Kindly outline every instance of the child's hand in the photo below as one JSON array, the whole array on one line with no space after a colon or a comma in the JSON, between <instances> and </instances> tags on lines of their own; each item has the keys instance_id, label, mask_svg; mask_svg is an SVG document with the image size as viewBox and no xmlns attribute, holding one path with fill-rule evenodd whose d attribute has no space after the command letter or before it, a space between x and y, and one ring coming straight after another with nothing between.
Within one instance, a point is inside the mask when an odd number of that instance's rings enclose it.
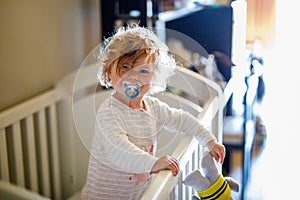
<instances>
[{"instance_id":1,"label":"child's hand","mask_svg":"<svg viewBox=\"0 0 300 200\"><path fill-rule=\"evenodd\" d=\"M164 156L160 158L159 158L155 163L152 168L151 173L158 173L163 170L171 170L173 174L173 176L176 176L179 172L179 163L177 159L170 156Z\"/></svg>"},{"instance_id":2,"label":"child's hand","mask_svg":"<svg viewBox=\"0 0 300 200\"><path fill-rule=\"evenodd\" d=\"M225 149L224 145L221 144L213 141L214 144L210 143L207 145L211 147L210 149L210 153L215 159L217 161L222 164L223 164L225 156L226 152L225 154Z\"/></svg>"}]
</instances>

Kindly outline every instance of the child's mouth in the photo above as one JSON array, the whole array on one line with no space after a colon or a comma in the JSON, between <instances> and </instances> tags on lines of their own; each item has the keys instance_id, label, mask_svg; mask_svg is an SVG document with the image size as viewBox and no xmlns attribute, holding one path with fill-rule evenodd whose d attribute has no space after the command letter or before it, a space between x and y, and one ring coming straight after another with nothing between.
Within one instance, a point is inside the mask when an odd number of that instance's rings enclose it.
<instances>
[{"instance_id":1,"label":"child's mouth","mask_svg":"<svg viewBox=\"0 0 300 200\"><path fill-rule=\"evenodd\" d=\"M135 82L123 81L122 84L123 89L124 87L124 92L127 97L130 98L137 98L135 97L139 96L140 90L139 90L142 85L140 82Z\"/></svg>"}]
</instances>

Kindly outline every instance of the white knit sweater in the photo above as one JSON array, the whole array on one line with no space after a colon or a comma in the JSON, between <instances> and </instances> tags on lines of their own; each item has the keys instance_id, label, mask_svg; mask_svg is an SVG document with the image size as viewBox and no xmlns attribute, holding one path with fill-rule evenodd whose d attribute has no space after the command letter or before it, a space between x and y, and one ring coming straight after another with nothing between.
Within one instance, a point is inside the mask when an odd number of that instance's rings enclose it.
<instances>
[{"instance_id":1,"label":"white knit sweater","mask_svg":"<svg viewBox=\"0 0 300 200\"><path fill-rule=\"evenodd\" d=\"M92 147L91 148L86 185L82 192L82 199L118 199L135 200L139 199L148 186L151 180L150 172L152 167L157 160L155 153L157 144L158 136L162 128L166 129L172 132L181 132L196 137L201 145L205 147L208 142L216 138L203 127L197 119L188 113L179 109L171 108L166 104L156 98L147 96L143 99L146 107L145 111L139 111L130 108L111 96L101 106L97 113L95 130Z\"/></svg>"}]
</instances>

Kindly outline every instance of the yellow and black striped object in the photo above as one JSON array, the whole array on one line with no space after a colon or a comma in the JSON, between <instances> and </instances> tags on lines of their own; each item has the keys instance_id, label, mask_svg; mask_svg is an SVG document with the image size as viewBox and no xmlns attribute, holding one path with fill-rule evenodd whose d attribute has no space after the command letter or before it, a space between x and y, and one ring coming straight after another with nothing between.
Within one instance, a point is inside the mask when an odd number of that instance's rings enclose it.
<instances>
[{"instance_id":1,"label":"yellow and black striped object","mask_svg":"<svg viewBox=\"0 0 300 200\"><path fill-rule=\"evenodd\" d=\"M231 191L230 187L228 183L222 175L220 175L216 182L207 189L203 191L198 191L198 194L201 199L202 200L230 200L231 195Z\"/></svg>"}]
</instances>

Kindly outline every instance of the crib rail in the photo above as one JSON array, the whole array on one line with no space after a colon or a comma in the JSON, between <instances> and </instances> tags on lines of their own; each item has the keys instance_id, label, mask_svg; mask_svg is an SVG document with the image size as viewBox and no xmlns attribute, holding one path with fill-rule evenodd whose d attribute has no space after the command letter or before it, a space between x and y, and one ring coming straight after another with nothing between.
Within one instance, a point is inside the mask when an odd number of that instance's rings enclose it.
<instances>
[{"instance_id":1,"label":"crib rail","mask_svg":"<svg viewBox=\"0 0 300 200\"><path fill-rule=\"evenodd\" d=\"M62 193L61 188L59 155L57 123L57 105L61 96L53 89L49 91L13 107L3 111L0 114L0 179L23 187L41 194L52 199L61 199Z\"/></svg>"}]
</instances>

